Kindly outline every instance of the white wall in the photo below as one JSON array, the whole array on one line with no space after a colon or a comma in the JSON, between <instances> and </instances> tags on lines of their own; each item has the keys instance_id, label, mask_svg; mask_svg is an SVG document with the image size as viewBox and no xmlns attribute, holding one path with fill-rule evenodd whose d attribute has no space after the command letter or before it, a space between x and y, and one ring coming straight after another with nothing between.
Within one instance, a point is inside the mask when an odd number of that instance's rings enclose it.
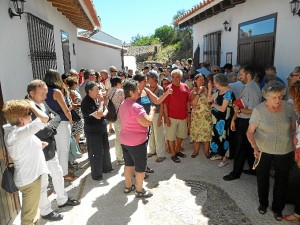
<instances>
[{"instance_id":1,"label":"white wall","mask_svg":"<svg viewBox=\"0 0 300 225\"><path fill-rule=\"evenodd\" d=\"M22 14L22 19L15 17L11 19L8 14L8 8L13 7L9 0L0 0L0 25L1 29L0 40L0 69L1 67L0 77L2 88L4 101L11 99L22 98L26 95L26 84L33 79L32 72L29 46L26 21L26 14ZM72 67L77 68L77 61L76 56L73 55L72 44L77 42L77 34L76 27L64 16L53 7L50 3L45 0L31 0L24 3L25 12L29 12L51 24L54 25L55 48L57 59L57 68L60 72L64 72L63 65L60 31L63 30L69 34L70 40L70 49L71 63Z\"/></svg>"},{"instance_id":2,"label":"white wall","mask_svg":"<svg viewBox=\"0 0 300 225\"><path fill-rule=\"evenodd\" d=\"M115 49L108 47L87 42L79 40L78 41L77 48L78 66L81 68L88 68L96 70L94 71L99 71L103 69L109 70L108 69L111 65L115 66L118 70L121 69L122 64L121 59L121 50Z\"/></svg>"},{"instance_id":3,"label":"white wall","mask_svg":"<svg viewBox=\"0 0 300 225\"><path fill-rule=\"evenodd\" d=\"M124 67L128 67L128 69L133 69L131 70L136 71L137 66L136 64L136 60L135 56L124 56Z\"/></svg>"},{"instance_id":4,"label":"white wall","mask_svg":"<svg viewBox=\"0 0 300 225\"><path fill-rule=\"evenodd\" d=\"M300 50L300 17L291 15L289 1L275 0L253 0L237 5L233 8L228 9L224 12L218 14L193 26L193 49L195 50L198 44L200 44L201 54L201 62L203 59L203 35L220 30L222 30L221 43L221 67L226 63L226 52L233 52L232 59L232 65L236 64L237 54L238 32L238 24L251 20L278 12L277 19L277 28L275 42L275 51L274 64L277 68L278 75L285 80L294 67L300 65L299 59L300 55L299 48ZM231 32L224 32L223 23L226 19L230 23L232 30Z\"/></svg>"}]
</instances>

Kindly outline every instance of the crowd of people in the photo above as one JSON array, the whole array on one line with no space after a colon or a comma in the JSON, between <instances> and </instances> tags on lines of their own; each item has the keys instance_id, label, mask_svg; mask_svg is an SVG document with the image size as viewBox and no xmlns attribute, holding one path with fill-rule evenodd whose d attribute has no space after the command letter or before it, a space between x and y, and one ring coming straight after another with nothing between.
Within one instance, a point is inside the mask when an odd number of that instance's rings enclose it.
<instances>
[{"instance_id":1,"label":"crowd of people","mask_svg":"<svg viewBox=\"0 0 300 225\"><path fill-rule=\"evenodd\" d=\"M77 177L68 168L77 162L69 159L71 139L77 144L85 138L87 147L92 179L103 183L103 173L109 173L113 171L109 149L108 134L115 134L115 151L117 163L124 166L124 174L125 178L124 193L135 192L136 198L147 198L152 196L151 192L143 188L143 180L155 171L147 166L147 158L156 156L155 162L162 163L170 153L171 161L178 163L187 156L182 147L182 141L189 137L193 147L192 159L199 155L202 143L206 159L213 161L219 160L218 167L221 168L229 164L229 159L233 159L232 172L223 177L224 181L239 179L243 173L257 176L257 182L259 202L258 213L265 214L269 205L270 171L273 166L275 171L272 208L276 220L300 221L300 196L295 196L295 209L294 214L282 216L285 203L285 196L288 186L288 177L291 166L296 162L298 178L296 185L300 189L300 130L299 126L300 100L300 67L296 67L288 77L287 87L277 75L275 66L267 67L263 78L252 67L226 64L221 68L206 61L198 65L193 65L192 59L165 63L161 68L154 65L147 65L142 69L122 71L113 66L96 73L93 69L71 70L62 76L57 70L49 69L42 80L34 80L28 84L26 100L7 100L2 110L8 123L4 126L6 147L15 167L15 182L22 194L22 224L32 224L39 208L42 218L54 221L63 219L62 215L52 210L51 205L47 197L48 175L51 176L59 207L80 205L80 201L69 197L64 188L64 181L74 181ZM109 121L105 118L110 112L107 107L111 100L117 115L116 121ZM249 169L244 170L244 165L247 158ZM74 114L80 118L75 120Z\"/></svg>"}]
</instances>

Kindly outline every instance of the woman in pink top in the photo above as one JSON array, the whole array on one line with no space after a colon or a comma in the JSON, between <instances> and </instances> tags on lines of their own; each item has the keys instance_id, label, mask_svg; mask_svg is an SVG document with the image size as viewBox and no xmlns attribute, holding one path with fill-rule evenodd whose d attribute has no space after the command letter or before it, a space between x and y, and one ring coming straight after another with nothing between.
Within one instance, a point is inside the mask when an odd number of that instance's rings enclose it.
<instances>
[{"instance_id":1,"label":"woman in pink top","mask_svg":"<svg viewBox=\"0 0 300 225\"><path fill-rule=\"evenodd\" d=\"M132 191L136 190L136 198L147 198L152 196L152 192L146 191L143 187L143 182L145 174L145 170L147 165L147 138L148 128L152 123L155 111L155 107L151 106L149 115L148 116L143 106L139 105L136 101L140 95L140 91L138 87L138 83L133 80L129 80L124 83L123 87L125 98L119 109L119 115L121 123L120 140L122 148L125 165L124 173L125 177L125 186L124 193L129 193ZM133 173L135 169L136 185L132 184L131 178Z\"/></svg>"}]
</instances>

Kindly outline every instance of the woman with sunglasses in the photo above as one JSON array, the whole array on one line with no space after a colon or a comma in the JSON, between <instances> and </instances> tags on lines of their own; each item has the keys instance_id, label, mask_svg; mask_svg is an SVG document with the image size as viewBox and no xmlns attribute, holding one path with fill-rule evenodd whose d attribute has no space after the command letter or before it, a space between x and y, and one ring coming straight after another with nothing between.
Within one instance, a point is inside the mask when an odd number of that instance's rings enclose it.
<instances>
[{"instance_id":1,"label":"woman with sunglasses","mask_svg":"<svg viewBox=\"0 0 300 225\"><path fill-rule=\"evenodd\" d=\"M49 119L49 118L45 113L38 109L33 101L29 101L24 99L25 100L10 100L5 103L2 110L5 118L9 124L4 125L4 138L8 153L14 164L14 180L16 185L22 194L21 224L33 224L38 209L41 189L41 175L49 173L42 148L46 147L47 143L41 141L34 135L40 130L44 128ZM36 116L38 118L33 121L31 119L32 111Z\"/></svg>"}]
</instances>

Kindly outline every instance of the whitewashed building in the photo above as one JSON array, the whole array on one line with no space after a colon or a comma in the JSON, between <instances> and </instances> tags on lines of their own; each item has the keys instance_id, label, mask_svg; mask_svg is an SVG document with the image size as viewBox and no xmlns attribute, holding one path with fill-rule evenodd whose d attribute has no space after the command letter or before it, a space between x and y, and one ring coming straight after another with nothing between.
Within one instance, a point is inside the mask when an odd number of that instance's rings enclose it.
<instances>
[{"instance_id":1,"label":"whitewashed building","mask_svg":"<svg viewBox=\"0 0 300 225\"><path fill-rule=\"evenodd\" d=\"M239 64L243 65L245 64L252 65L258 70L263 72L266 66L274 65L277 69L277 75L286 81L286 79L295 66L299 66L300 46L300 23L299 10L290 5L290 1L275 0L204 0L173 22L180 27L192 26L193 30L193 47L195 51L199 44L200 50L200 58L199 63L210 59L211 65L215 64L222 66L226 63ZM228 24L226 30L224 24L226 20Z\"/></svg>"},{"instance_id":2,"label":"whitewashed building","mask_svg":"<svg viewBox=\"0 0 300 225\"><path fill-rule=\"evenodd\" d=\"M34 79L42 79L46 71L50 68L56 69L61 73L67 72L72 68L79 70L81 68L93 68L97 70L113 65L121 68L121 47L105 43L99 43L86 38L77 37L77 32L78 28L91 31L100 27L100 22L92 0L26 0L1 0L0 3L0 72L0 109L2 109L3 102L12 99L19 99L25 97L27 84ZM0 224L11 224L20 207L17 193L13 195L5 193L0 187ZM0 182L2 179L2 172L5 168L4 163L4 155L5 151L2 131L0 128ZM13 3L21 3L24 2L24 12L18 16L10 17L10 14L18 12ZM0 125L2 126L5 122L2 112L0 115ZM12 11L9 15L8 11Z\"/></svg>"}]
</instances>

